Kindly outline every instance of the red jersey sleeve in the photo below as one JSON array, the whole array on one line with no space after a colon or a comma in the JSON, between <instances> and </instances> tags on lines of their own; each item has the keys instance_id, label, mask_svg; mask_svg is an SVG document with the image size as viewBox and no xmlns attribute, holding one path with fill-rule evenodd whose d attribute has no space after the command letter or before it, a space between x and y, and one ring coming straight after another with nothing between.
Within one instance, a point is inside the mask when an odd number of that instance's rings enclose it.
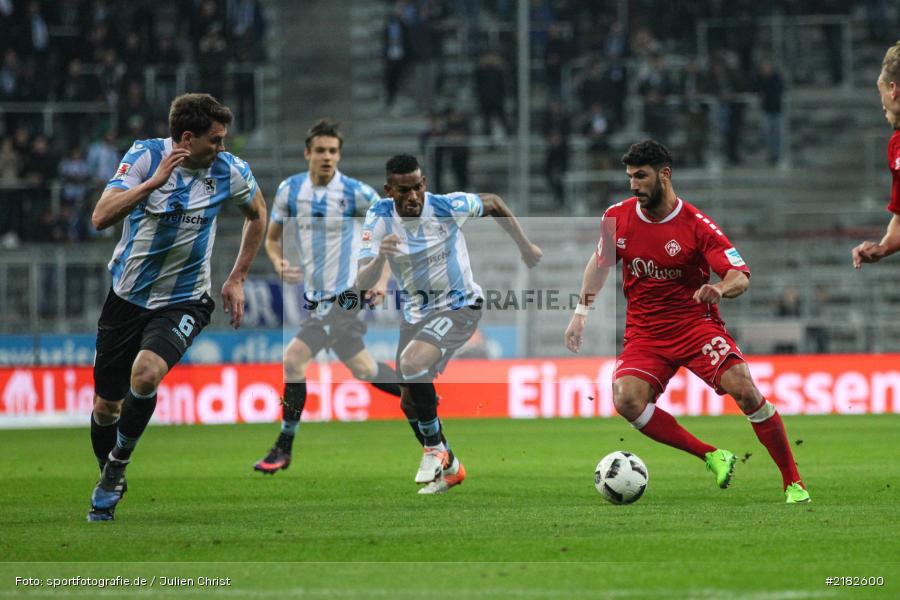
<instances>
[{"instance_id":1,"label":"red jersey sleeve","mask_svg":"<svg viewBox=\"0 0 900 600\"><path fill-rule=\"evenodd\" d=\"M615 209L620 205L614 205L606 210L601 220L600 233L599 239L595 251L595 255L598 267L608 267L615 266L619 258L615 242L616 238L617 216Z\"/></svg>"},{"instance_id":2,"label":"red jersey sleeve","mask_svg":"<svg viewBox=\"0 0 900 600\"><path fill-rule=\"evenodd\" d=\"M894 132L888 144L888 166L892 176L892 182L891 197L887 209L894 214L900 214L900 130Z\"/></svg>"},{"instance_id":3,"label":"red jersey sleeve","mask_svg":"<svg viewBox=\"0 0 900 600\"><path fill-rule=\"evenodd\" d=\"M750 271L740 254L717 225L706 216L698 213L697 225L696 229L698 240L698 246L710 267L720 278L724 278L729 270L738 270L750 275Z\"/></svg>"}]
</instances>

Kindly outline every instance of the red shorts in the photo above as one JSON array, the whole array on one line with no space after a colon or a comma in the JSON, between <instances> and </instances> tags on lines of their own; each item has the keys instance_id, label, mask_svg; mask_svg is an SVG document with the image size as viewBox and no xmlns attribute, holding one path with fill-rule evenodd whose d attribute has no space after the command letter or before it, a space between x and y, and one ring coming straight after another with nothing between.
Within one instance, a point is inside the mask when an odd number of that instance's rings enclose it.
<instances>
[{"instance_id":1,"label":"red shorts","mask_svg":"<svg viewBox=\"0 0 900 600\"><path fill-rule=\"evenodd\" d=\"M639 335L627 341L616 365L614 380L624 376L635 376L647 382L661 395L668 382L682 365L702 379L720 395L726 393L719 387L719 377L733 365L745 361L742 353L722 324L712 321L702 321L695 324L687 325L682 333L664 338L656 338Z\"/></svg>"}]
</instances>

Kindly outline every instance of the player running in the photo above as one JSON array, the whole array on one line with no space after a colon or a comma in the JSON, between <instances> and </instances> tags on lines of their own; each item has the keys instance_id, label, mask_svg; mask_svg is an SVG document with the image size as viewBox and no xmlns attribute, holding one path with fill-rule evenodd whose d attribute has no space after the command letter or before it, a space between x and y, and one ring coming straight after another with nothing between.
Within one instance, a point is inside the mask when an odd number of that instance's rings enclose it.
<instances>
[{"instance_id":1,"label":"player running","mask_svg":"<svg viewBox=\"0 0 900 600\"><path fill-rule=\"evenodd\" d=\"M88 521L106 521L114 519L114 510L127 488L124 473L133 451L154 412L160 382L210 320L215 305L210 295L210 260L215 237L217 214L227 201L237 205L245 217L240 249L232 270L221 289L224 311L230 315L233 328L240 327L244 308L243 282L264 235L266 204L247 163L225 151L224 140L234 115L209 94L186 94L173 99L169 114L170 139L135 140L94 208L92 222L99 231L124 220L123 233L109 264L113 283L99 318L94 367L95 394L91 425L93 449L101 468L101 477L92 495Z\"/></svg>"},{"instance_id":2,"label":"player running","mask_svg":"<svg viewBox=\"0 0 900 600\"><path fill-rule=\"evenodd\" d=\"M275 270L285 283L293 284L303 280L305 301L312 307L311 314L285 349L283 362L285 382L281 431L274 445L265 457L255 463L254 469L271 475L291 464L292 447L307 397L306 371L311 361L322 349L330 348L358 379L370 382L377 388L398 397L400 393L395 370L383 363L376 363L365 347L363 337L367 329L359 314L362 303L353 287L356 280L361 220L371 204L380 198L373 188L340 172L337 167L341 157L343 139L336 123L321 119L308 130L304 155L309 168L284 180L277 190L264 247ZM299 251L301 266L292 265L285 257L282 242L286 225ZM371 305L384 296L389 273L386 268L379 280L366 295ZM350 302L339 302L344 297Z\"/></svg>"},{"instance_id":3,"label":"player running","mask_svg":"<svg viewBox=\"0 0 900 600\"><path fill-rule=\"evenodd\" d=\"M729 487L736 459L731 452L706 444L681 427L673 416L654 403L678 368L684 365L719 393L733 396L781 472L787 504L811 501L798 473L780 414L757 390L741 352L725 328L716 305L724 298L736 298L749 287L749 268L714 221L677 196L671 183L672 159L665 145L649 140L632 145L623 158L634 196L607 209L603 218L600 243L586 266L578 305L565 333L565 342L570 351L579 352L589 307L617 261L622 260L627 311L624 344L614 375L613 391L615 410L644 435L704 459L720 488ZM708 283L712 270L722 279L716 284Z\"/></svg>"},{"instance_id":4,"label":"player running","mask_svg":"<svg viewBox=\"0 0 900 600\"><path fill-rule=\"evenodd\" d=\"M444 369L452 356L474 333L481 317L482 289L474 280L461 227L469 217L493 216L516 243L527 266L534 267L543 255L539 247L530 242L517 220L498 195L457 192L446 195L435 195L426 191L426 182L415 157L400 153L387 161L385 192L388 197L380 200L369 209L363 228L358 288L367 289L376 282L387 262L399 284L404 321L401 325L396 364L400 373L404 406L411 407L424 442L423 456L415 478L416 483L425 485L419 490L420 494L442 493L465 480L465 469L441 437L441 424L437 414L437 398L433 381Z\"/></svg>"},{"instance_id":5,"label":"player running","mask_svg":"<svg viewBox=\"0 0 900 600\"><path fill-rule=\"evenodd\" d=\"M891 199L886 209L893 214L885 234L880 243L865 241L852 249L853 266L858 269L865 263L874 263L900 250L900 41L886 51L881 70L877 83L886 119L894 131L888 144L888 167L892 176Z\"/></svg>"}]
</instances>

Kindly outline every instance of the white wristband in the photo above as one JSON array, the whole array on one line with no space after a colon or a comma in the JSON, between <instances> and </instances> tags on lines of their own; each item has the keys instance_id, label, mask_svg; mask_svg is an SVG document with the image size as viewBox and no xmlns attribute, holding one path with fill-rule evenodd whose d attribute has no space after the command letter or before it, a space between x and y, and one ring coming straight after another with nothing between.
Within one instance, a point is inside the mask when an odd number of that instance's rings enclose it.
<instances>
[{"instance_id":1,"label":"white wristband","mask_svg":"<svg viewBox=\"0 0 900 600\"><path fill-rule=\"evenodd\" d=\"M574 314L586 317L588 314L590 309L586 304L578 303L574 311Z\"/></svg>"}]
</instances>

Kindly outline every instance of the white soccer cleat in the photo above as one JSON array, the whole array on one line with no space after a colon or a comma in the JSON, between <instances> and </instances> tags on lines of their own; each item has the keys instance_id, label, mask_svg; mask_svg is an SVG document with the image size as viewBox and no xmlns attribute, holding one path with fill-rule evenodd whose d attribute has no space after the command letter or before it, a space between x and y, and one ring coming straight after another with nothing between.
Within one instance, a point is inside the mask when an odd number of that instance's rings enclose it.
<instances>
[{"instance_id":1,"label":"white soccer cleat","mask_svg":"<svg viewBox=\"0 0 900 600\"><path fill-rule=\"evenodd\" d=\"M425 484L434 482L440 478L443 470L448 465L449 459L448 451L433 447L424 447L422 459L415 477L415 482L419 484Z\"/></svg>"},{"instance_id":2,"label":"white soccer cleat","mask_svg":"<svg viewBox=\"0 0 900 600\"><path fill-rule=\"evenodd\" d=\"M457 457L454 457L453 463L447 468L442 471L441 477L421 488L417 493L425 495L445 493L451 488L462 483L466 476L466 471L464 467Z\"/></svg>"}]
</instances>

